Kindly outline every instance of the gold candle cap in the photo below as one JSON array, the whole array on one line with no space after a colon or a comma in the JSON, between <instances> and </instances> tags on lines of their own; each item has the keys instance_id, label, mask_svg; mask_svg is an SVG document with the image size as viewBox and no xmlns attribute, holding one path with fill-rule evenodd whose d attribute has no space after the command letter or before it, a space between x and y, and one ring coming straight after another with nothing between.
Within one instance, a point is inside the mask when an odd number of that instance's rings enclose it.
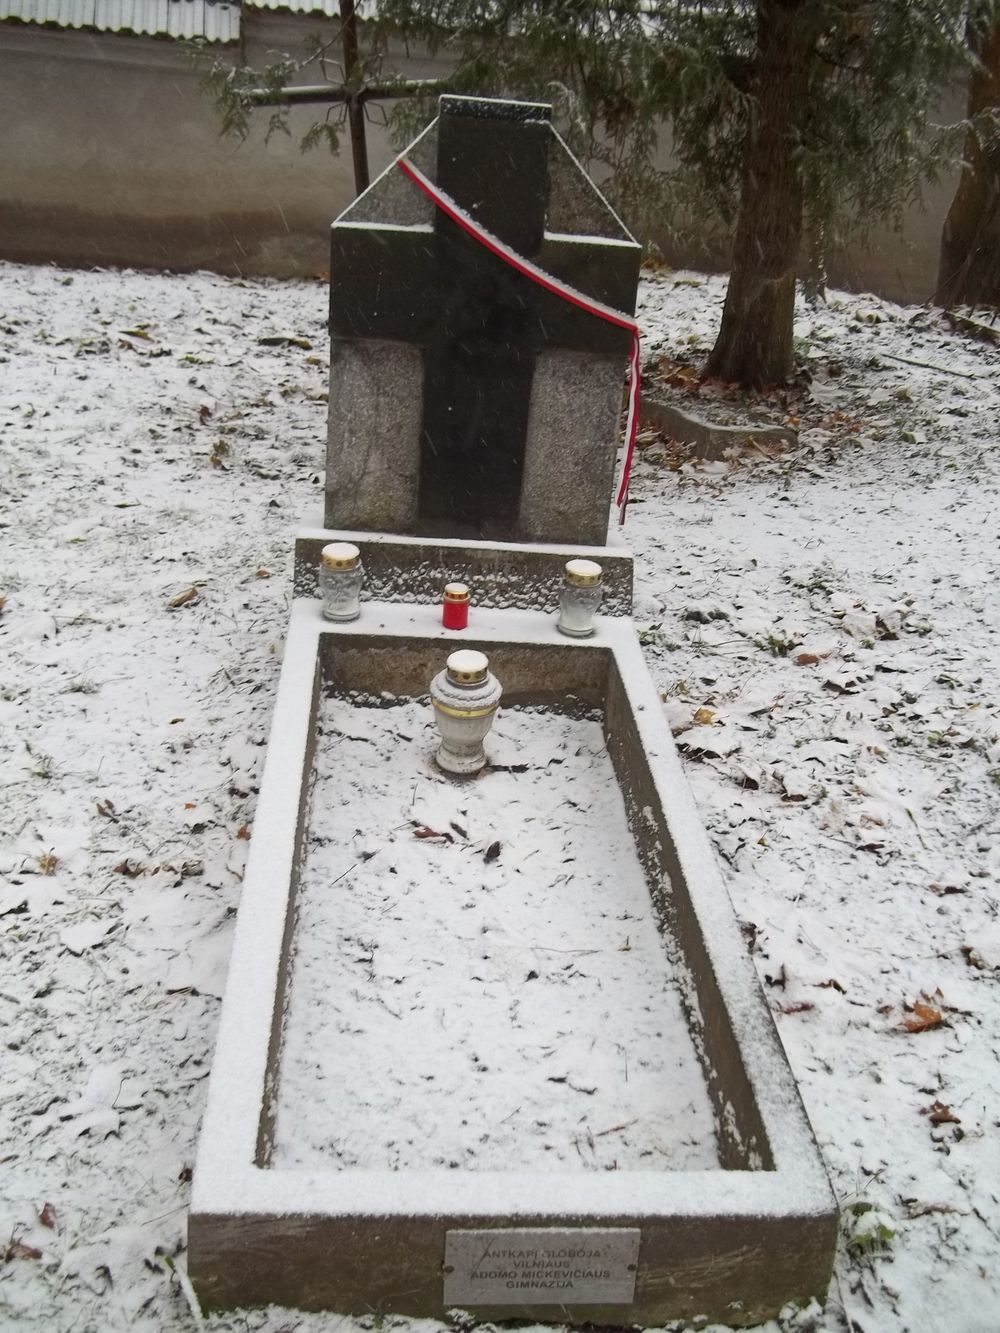
<instances>
[{"instance_id":1,"label":"gold candle cap","mask_svg":"<svg viewBox=\"0 0 1000 1333\"><path fill-rule=\"evenodd\" d=\"M321 556L322 563L328 568L338 570L349 570L357 567L360 559L360 552L358 547L352 543L346 542L335 542L322 547Z\"/></svg>"},{"instance_id":2,"label":"gold candle cap","mask_svg":"<svg viewBox=\"0 0 1000 1333\"><path fill-rule=\"evenodd\" d=\"M487 677L489 662L485 654L475 650L462 649L451 653L446 661L447 674L450 681L458 685L471 685L483 683Z\"/></svg>"},{"instance_id":3,"label":"gold candle cap","mask_svg":"<svg viewBox=\"0 0 1000 1333\"><path fill-rule=\"evenodd\" d=\"M444 600L450 602L460 603L468 601L470 596L469 589L465 584L458 582L447 583L444 589Z\"/></svg>"},{"instance_id":4,"label":"gold candle cap","mask_svg":"<svg viewBox=\"0 0 1000 1333\"><path fill-rule=\"evenodd\" d=\"M565 578L570 584L581 587L594 586L601 582L603 572L601 565L593 561L581 558L568 561L565 567Z\"/></svg>"}]
</instances>

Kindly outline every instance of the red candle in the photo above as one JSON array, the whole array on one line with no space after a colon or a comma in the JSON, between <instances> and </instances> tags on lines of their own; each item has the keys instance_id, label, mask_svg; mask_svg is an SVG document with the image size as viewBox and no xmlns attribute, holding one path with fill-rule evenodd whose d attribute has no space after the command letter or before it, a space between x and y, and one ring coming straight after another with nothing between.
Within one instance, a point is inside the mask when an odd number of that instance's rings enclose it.
<instances>
[{"instance_id":1,"label":"red candle","mask_svg":"<svg viewBox=\"0 0 1000 1333\"><path fill-rule=\"evenodd\" d=\"M442 623L445 628L457 630L465 629L468 624L469 600L469 589L465 584L455 582L447 584L444 589L442 611Z\"/></svg>"}]
</instances>

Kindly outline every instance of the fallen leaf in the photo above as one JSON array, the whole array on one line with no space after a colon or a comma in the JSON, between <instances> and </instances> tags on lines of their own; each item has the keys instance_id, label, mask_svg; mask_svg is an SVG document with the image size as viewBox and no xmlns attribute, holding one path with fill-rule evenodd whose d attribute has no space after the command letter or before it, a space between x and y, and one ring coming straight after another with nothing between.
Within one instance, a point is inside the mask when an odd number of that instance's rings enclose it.
<instances>
[{"instance_id":1,"label":"fallen leaf","mask_svg":"<svg viewBox=\"0 0 1000 1333\"><path fill-rule=\"evenodd\" d=\"M117 816L113 802L109 798L104 801L96 802L96 809L98 814L117 822Z\"/></svg>"},{"instance_id":2,"label":"fallen leaf","mask_svg":"<svg viewBox=\"0 0 1000 1333\"><path fill-rule=\"evenodd\" d=\"M796 665L803 666L812 666L817 665L828 655L811 652L800 652L795 656L793 660Z\"/></svg>"},{"instance_id":3,"label":"fallen leaf","mask_svg":"<svg viewBox=\"0 0 1000 1333\"><path fill-rule=\"evenodd\" d=\"M845 694L857 693L859 688L858 676L847 670L831 674L824 680L824 687Z\"/></svg>"},{"instance_id":4,"label":"fallen leaf","mask_svg":"<svg viewBox=\"0 0 1000 1333\"><path fill-rule=\"evenodd\" d=\"M841 994L845 994L845 989L841 983L833 977L820 983L815 983L816 988L827 988L834 989Z\"/></svg>"},{"instance_id":5,"label":"fallen leaf","mask_svg":"<svg viewBox=\"0 0 1000 1333\"><path fill-rule=\"evenodd\" d=\"M417 826L413 831L413 836L421 840L432 839L438 839L444 841L451 842L455 841L450 833L436 830L427 826Z\"/></svg>"},{"instance_id":6,"label":"fallen leaf","mask_svg":"<svg viewBox=\"0 0 1000 1333\"><path fill-rule=\"evenodd\" d=\"M271 578L270 570L262 566L257 568L254 576L261 579Z\"/></svg>"},{"instance_id":7,"label":"fallen leaf","mask_svg":"<svg viewBox=\"0 0 1000 1333\"><path fill-rule=\"evenodd\" d=\"M740 929L746 941L748 950L751 954L754 952L760 932L760 928L753 922L748 920L740 922Z\"/></svg>"},{"instance_id":8,"label":"fallen leaf","mask_svg":"<svg viewBox=\"0 0 1000 1333\"><path fill-rule=\"evenodd\" d=\"M206 405L201 405L199 408L199 418L202 423L207 422L213 415L211 408Z\"/></svg>"},{"instance_id":9,"label":"fallen leaf","mask_svg":"<svg viewBox=\"0 0 1000 1333\"><path fill-rule=\"evenodd\" d=\"M906 1031L912 1033L919 1033L937 1028L943 1024L944 1020L942 1012L932 1005L918 1000L913 1006L908 1016L904 1018L903 1025Z\"/></svg>"},{"instance_id":10,"label":"fallen leaf","mask_svg":"<svg viewBox=\"0 0 1000 1333\"><path fill-rule=\"evenodd\" d=\"M59 858L55 856L53 852L49 851L39 856L38 861L40 871L43 876L53 876L59 863Z\"/></svg>"},{"instance_id":11,"label":"fallen leaf","mask_svg":"<svg viewBox=\"0 0 1000 1333\"><path fill-rule=\"evenodd\" d=\"M904 1200L907 1207L907 1215L912 1219L935 1214L957 1214L963 1216L968 1215L951 1205L936 1203L921 1204L918 1200Z\"/></svg>"},{"instance_id":12,"label":"fallen leaf","mask_svg":"<svg viewBox=\"0 0 1000 1333\"><path fill-rule=\"evenodd\" d=\"M695 725L710 725L715 721L716 713L711 709L707 707L699 707L693 714L693 721Z\"/></svg>"},{"instance_id":13,"label":"fallen leaf","mask_svg":"<svg viewBox=\"0 0 1000 1333\"><path fill-rule=\"evenodd\" d=\"M27 904L28 898L27 893L20 889L15 888L0 894L0 917L9 914L19 914L27 910Z\"/></svg>"},{"instance_id":14,"label":"fallen leaf","mask_svg":"<svg viewBox=\"0 0 1000 1333\"><path fill-rule=\"evenodd\" d=\"M0 596L0 613L2 613L6 605L7 600L6 596Z\"/></svg>"},{"instance_id":15,"label":"fallen leaf","mask_svg":"<svg viewBox=\"0 0 1000 1333\"><path fill-rule=\"evenodd\" d=\"M780 1012L788 1015L812 1011L815 1007L812 1002L804 1001L797 1001L798 1002L780 1003L777 1007Z\"/></svg>"},{"instance_id":16,"label":"fallen leaf","mask_svg":"<svg viewBox=\"0 0 1000 1333\"><path fill-rule=\"evenodd\" d=\"M489 845L484 854L484 861L488 864L498 859L501 853L502 845L500 841L495 841Z\"/></svg>"},{"instance_id":17,"label":"fallen leaf","mask_svg":"<svg viewBox=\"0 0 1000 1333\"><path fill-rule=\"evenodd\" d=\"M312 350L313 343L305 337L290 335L268 335L257 338L257 344L265 346L291 346L306 350Z\"/></svg>"},{"instance_id":18,"label":"fallen leaf","mask_svg":"<svg viewBox=\"0 0 1000 1333\"><path fill-rule=\"evenodd\" d=\"M249 841L251 837L251 830L249 825L243 824L236 833L236 838Z\"/></svg>"},{"instance_id":19,"label":"fallen leaf","mask_svg":"<svg viewBox=\"0 0 1000 1333\"><path fill-rule=\"evenodd\" d=\"M14 1258L20 1258L37 1260L42 1258L42 1252L37 1248L26 1245L18 1240L10 1243L4 1251L4 1257L7 1262Z\"/></svg>"},{"instance_id":20,"label":"fallen leaf","mask_svg":"<svg viewBox=\"0 0 1000 1333\"><path fill-rule=\"evenodd\" d=\"M685 365L679 364L668 357L662 357L659 363L659 369L665 383L671 386L696 393L698 388L699 374L697 368L691 365Z\"/></svg>"},{"instance_id":21,"label":"fallen leaf","mask_svg":"<svg viewBox=\"0 0 1000 1333\"><path fill-rule=\"evenodd\" d=\"M49 1202L45 1202L38 1215L41 1225L50 1229L54 1229L56 1224L56 1213L53 1205Z\"/></svg>"},{"instance_id":22,"label":"fallen leaf","mask_svg":"<svg viewBox=\"0 0 1000 1333\"><path fill-rule=\"evenodd\" d=\"M931 1124L936 1126L946 1123L961 1124L960 1118L954 1114L949 1106L936 1099L930 1106L921 1109L920 1114L928 1116Z\"/></svg>"},{"instance_id":23,"label":"fallen leaf","mask_svg":"<svg viewBox=\"0 0 1000 1333\"><path fill-rule=\"evenodd\" d=\"M112 868L115 873L122 874L129 878L136 878L145 873L147 868L141 862L127 858Z\"/></svg>"},{"instance_id":24,"label":"fallen leaf","mask_svg":"<svg viewBox=\"0 0 1000 1333\"><path fill-rule=\"evenodd\" d=\"M993 966L989 959L982 954L976 947L969 945L961 946L960 952L969 966L984 971L992 970Z\"/></svg>"},{"instance_id":25,"label":"fallen leaf","mask_svg":"<svg viewBox=\"0 0 1000 1333\"><path fill-rule=\"evenodd\" d=\"M690 759L698 759L707 754L718 758L724 758L739 749L741 743L732 727L721 726L710 730L703 728L692 728L676 736L676 744Z\"/></svg>"},{"instance_id":26,"label":"fallen leaf","mask_svg":"<svg viewBox=\"0 0 1000 1333\"><path fill-rule=\"evenodd\" d=\"M193 586L189 586L170 599L167 604L169 609L177 609L197 599L198 595L198 590Z\"/></svg>"}]
</instances>

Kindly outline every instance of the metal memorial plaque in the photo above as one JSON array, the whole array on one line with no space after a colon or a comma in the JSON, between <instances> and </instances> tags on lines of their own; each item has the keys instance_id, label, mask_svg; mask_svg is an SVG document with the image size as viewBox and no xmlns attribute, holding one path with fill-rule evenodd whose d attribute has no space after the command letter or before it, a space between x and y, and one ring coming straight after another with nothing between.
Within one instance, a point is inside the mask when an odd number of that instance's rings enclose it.
<instances>
[{"instance_id":1,"label":"metal memorial plaque","mask_svg":"<svg viewBox=\"0 0 1000 1333\"><path fill-rule=\"evenodd\" d=\"M445 1306L599 1305L633 1302L641 1231L637 1228L533 1228L504 1230L451 1230L446 1233L443 1298Z\"/></svg>"}]
</instances>

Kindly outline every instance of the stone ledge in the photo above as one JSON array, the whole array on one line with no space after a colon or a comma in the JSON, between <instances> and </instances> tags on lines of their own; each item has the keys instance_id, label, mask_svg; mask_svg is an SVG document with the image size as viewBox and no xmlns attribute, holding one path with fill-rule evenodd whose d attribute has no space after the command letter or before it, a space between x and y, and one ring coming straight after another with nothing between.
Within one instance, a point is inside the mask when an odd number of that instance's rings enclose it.
<instances>
[{"instance_id":1,"label":"stone ledge","mask_svg":"<svg viewBox=\"0 0 1000 1333\"><path fill-rule=\"evenodd\" d=\"M633 556L623 547L524 544L450 540L328 529L319 524L304 526L295 537L294 596L317 597L317 571L321 547L331 541L351 541L360 548L365 568L363 600L440 605L444 584L456 580L469 584L473 614L477 608L517 609L556 613L564 566L568 560L583 555L602 564L604 575L603 615L615 617L630 616L632 608Z\"/></svg>"},{"instance_id":2,"label":"stone ledge","mask_svg":"<svg viewBox=\"0 0 1000 1333\"><path fill-rule=\"evenodd\" d=\"M792 427L776 425L771 426L743 425L726 426L714 424L694 415L682 411L674 405L643 393L641 400L640 416L642 421L650 423L676 442L692 446L696 457L714 460L723 460L730 449L749 444L771 444L785 441L794 447L798 444L798 434Z\"/></svg>"}]
</instances>

